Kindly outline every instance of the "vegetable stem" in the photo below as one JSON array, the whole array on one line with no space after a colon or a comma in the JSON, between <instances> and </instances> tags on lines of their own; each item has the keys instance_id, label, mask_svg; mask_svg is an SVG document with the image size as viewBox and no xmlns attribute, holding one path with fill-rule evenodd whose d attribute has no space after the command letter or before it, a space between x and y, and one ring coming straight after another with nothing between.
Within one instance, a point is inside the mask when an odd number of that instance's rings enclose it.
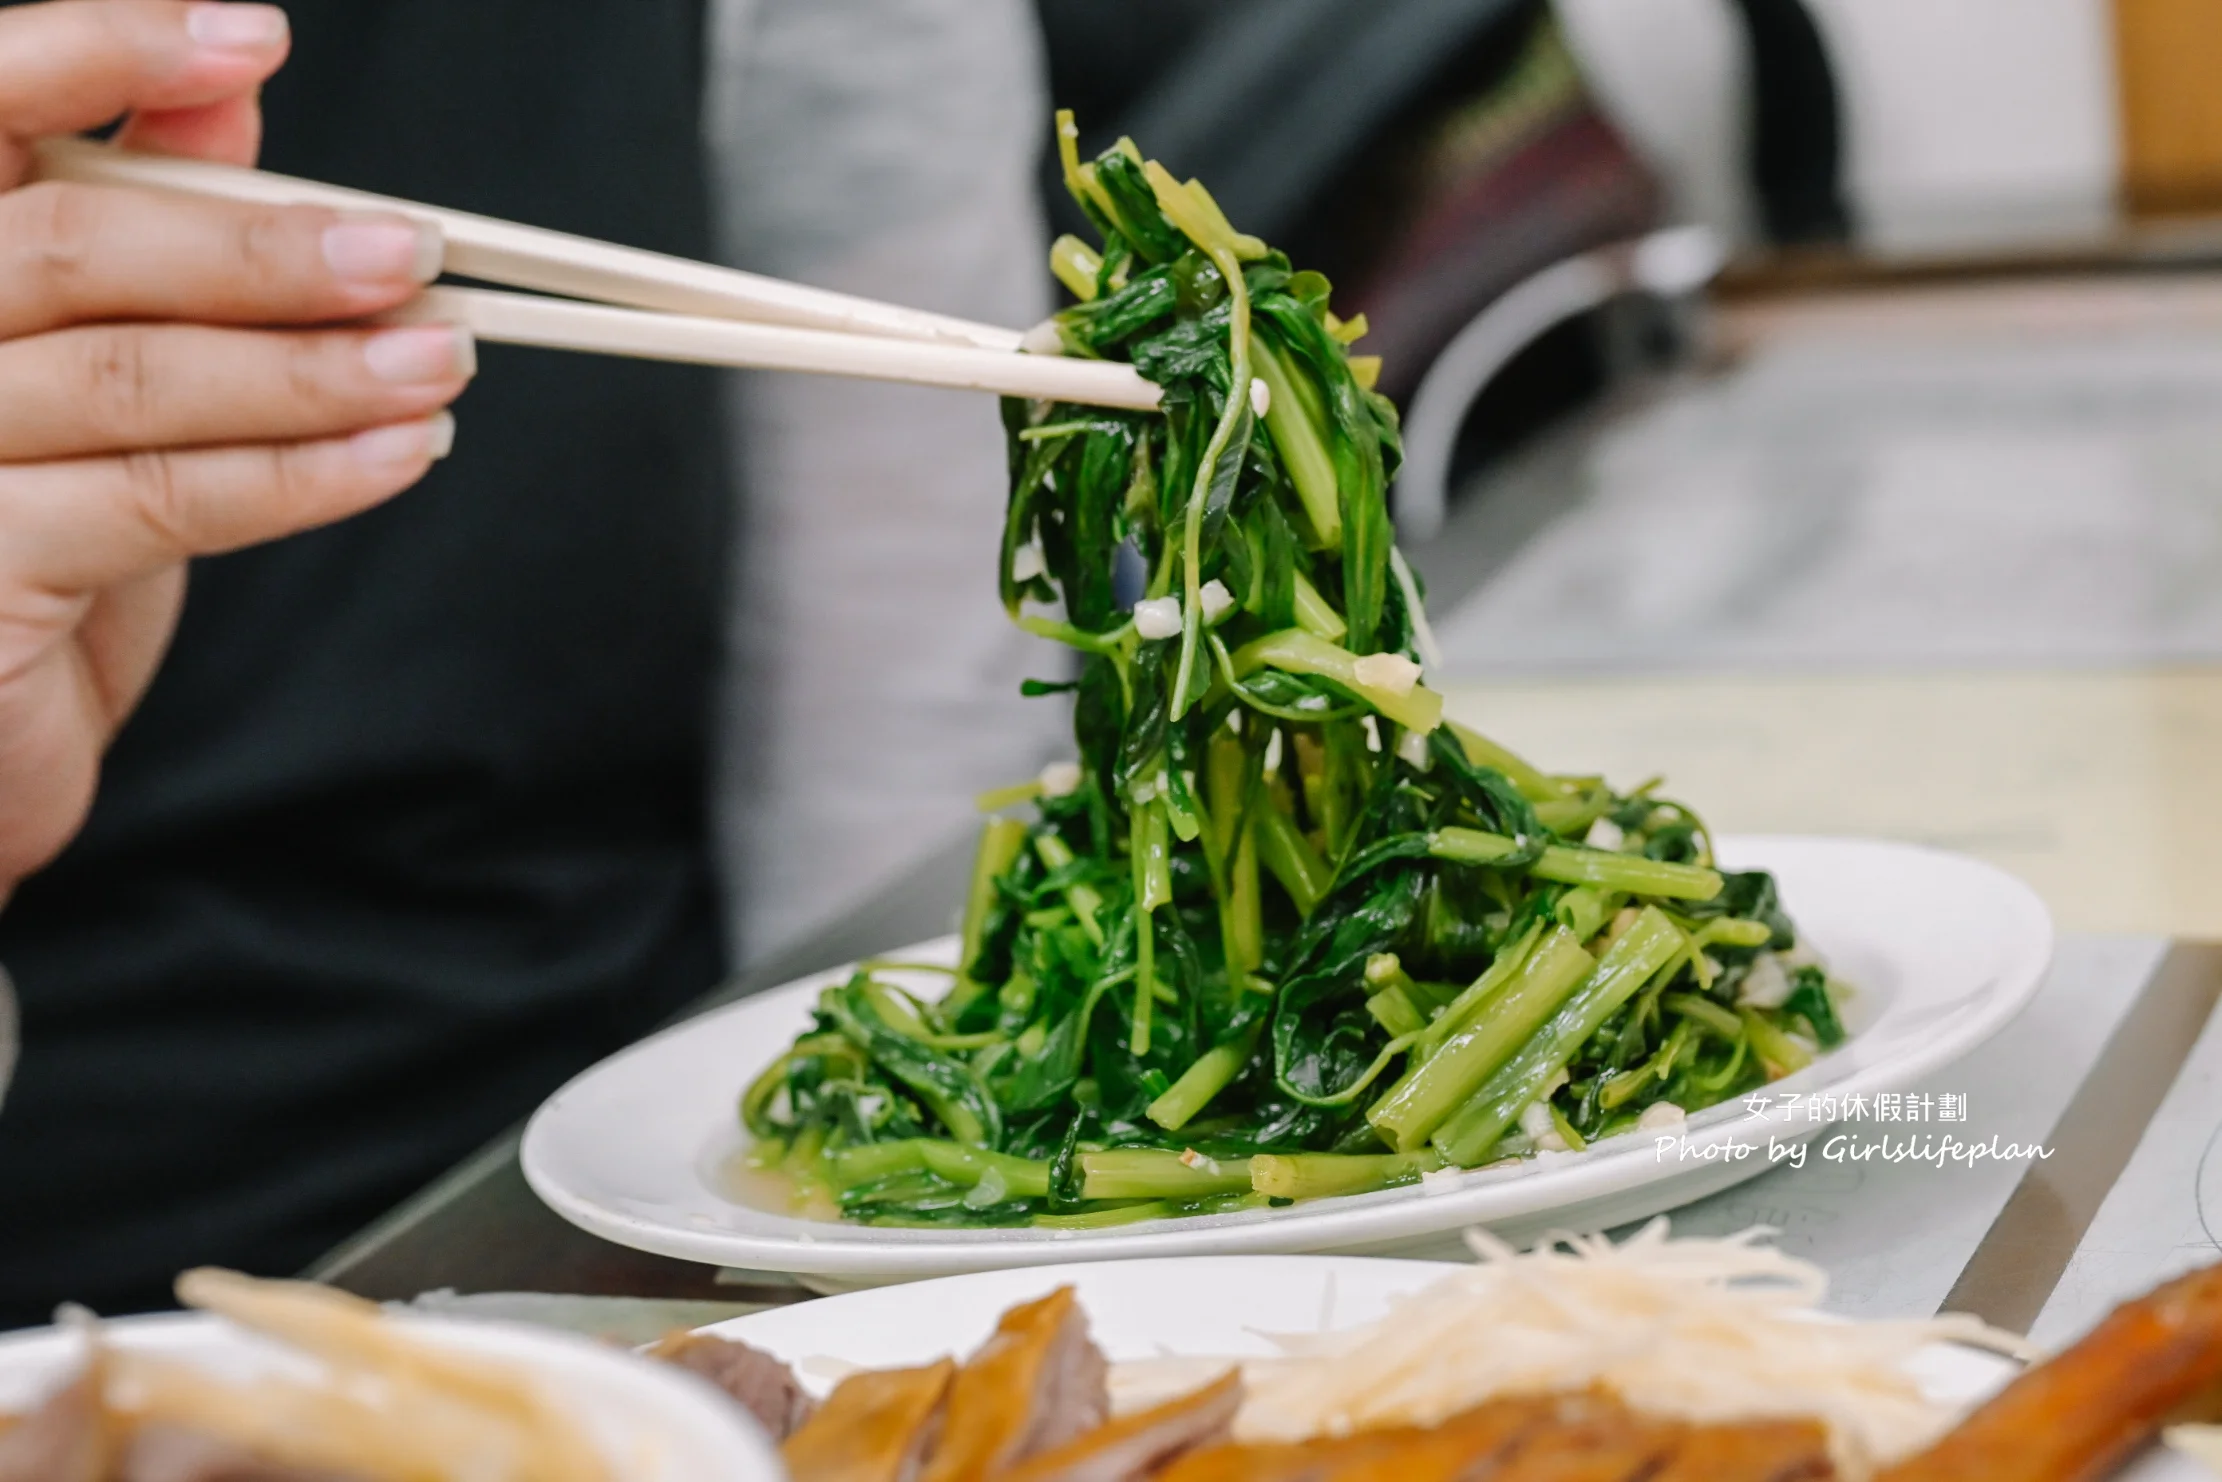
<instances>
[{"instance_id":1,"label":"vegetable stem","mask_svg":"<svg viewBox=\"0 0 2222 1482\"><path fill-rule=\"evenodd\" d=\"M1198 638L1203 626L1201 610L1202 529L1221 480L1223 462L1232 456L1237 467L1226 471L1227 495L1231 497L1243 450L1232 447L1239 431L1246 446L1252 422L1249 388L1252 377L1253 347L1249 290L1237 256L1244 246L1208 194L1193 181L1183 186L1155 161L1147 161L1142 168L1164 216L1208 256L1220 274L1228 296L1229 390L1224 407L1199 461L1186 509L1183 536L1183 628L1169 711L1175 721L1185 714L1196 686L1194 675Z\"/></svg>"},{"instance_id":2,"label":"vegetable stem","mask_svg":"<svg viewBox=\"0 0 2222 1482\"><path fill-rule=\"evenodd\" d=\"M1742 1022L1736 1013L1696 994L1674 993L1665 995L1663 1002L1665 1007L1731 1041L1744 1031Z\"/></svg>"},{"instance_id":3,"label":"vegetable stem","mask_svg":"<svg viewBox=\"0 0 2222 1482\"><path fill-rule=\"evenodd\" d=\"M1309 917L1324 895L1332 879L1328 867L1298 829L1291 816L1268 803L1257 808L1253 828L1259 858L1287 892L1301 916Z\"/></svg>"},{"instance_id":4,"label":"vegetable stem","mask_svg":"<svg viewBox=\"0 0 2222 1482\"><path fill-rule=\"evenodd\" d=\"M970 1188L993 1171L1001 1178L1010 1198L1039 1198L1047 1196L1049 1164L971 1147L944 1139L914 1138L876 1143L856 1144L825 1154L821 1162L828 1182L838 1191L873 1183L907 1172L928 1171L950 1183Z\"/></svg>"},{"instance_id":5,"label":"vegetable stem","mask_svg":"<svg viewBox=\"0 0 2222 1482\"><path fill-rule=\"evenodd\" d=\"M1414 647L1423 665L1430 670L1442 667L1443 657L1427 615L1417 580L1400 549L1392 545L1389 556L1392 574L1397 582L1412 626ZM1364 319L1362 313L1355 322L1362 328ZM1361 384L1371 390L1371 382L1361 380Z\"/></svg>"},{"instance_id":6,"label":"vegetable stem","mask_svg":"<svg viewBox=\"0 0 2222 1482\"><path fill-rule=\"evenodd\" d=\"M1058 237L1051 247L1050 260L1052 272L1075 297L1084 302L1093 301L1097 296L1102 260L1098 253L1076 237L1066 234Z\"/></svg>"},{"instance_id":7,"label":"vegetable stem","mask_svg":"<svg viewBox=\"0 0 2222 1482\"><path fill-rule=\"evenodd\" d=\"M1154 799L1133 811L1135 860L1137 865L1137 903L1142 911L1151 912L1171 901L1171 889L1168 822L1163 801Z\"/></svg>"},{"instance_id":8,"label":"vegetable stem","mask_svg":"<svg viewBox=\"0 0 2222 1482\"><path fill-rule=\"evenodd\" d=\"M918 1143L923 1164L930 1171L951 1182L971 1187L993 1172L1001 1177L1011 1198L1044 1198L1048 1195L1049 1163L968 1147L942 1139L921 1139Z\"/></svg>"},{"instance_id":9,"label":"vegetable stem","mask_svg":"<svg viewBox=\"0 0 2222 1482\"><path fill-rule=\"evenodd\" d=\"M1042 786L1038 778L1001 787L980 793L975 797L975 808L979 813L990 814L1041 797Z\"/></svg>"},{"instance_id":10,"label":"vegetable stem","mask_svg":"<svg viewBox=\"0 0 2222 1482\"><path fill-rule=\"evenodd\" d=\"M1169 1131L1177 1131L1188 1123L1235 1078L1248 1062L1265 1023L1261 1018L1258 1023L1200 1056L1169 1088L1146 1108L1151 1120Z\"/></svg>"},{"instance_id":11,"label":"vegetable stem","mask_svg":"<svg viewBox=\"0 0 2222 1482\"><path fill-rule=\"evenodd\" d=\"M1599 1105L1608 1111L1619 1109L1650 1081L1666 1079L1693 1037L1692 1022L1686 1020L1676 1026L1658 1052L1637 1069L1614 1076L1604 1082L1599 1091Z\"/></svg>"},{"instance_id":12,"label":"vegetable stem","mask_svg":"<svg viewBox=\"0 0 2222 1482\"><path fill-rule=\"evenodd\" d=\"M1298 627L1260 637L1235 651L1230 664L1238 678L1268 666L1288 672L1330 679L1365 700L1380 714L1411 731L1430 733L1441 720L1442 695L1418 683L1401 692L1359 681L1357 669L1358 656Z\"/></svg>"},{"instance_id":13,"label":"vegetable stem","mask_svg":"<svg viewBox=\"0 0 2222 1482\"><path fill-rule=\"evenodd\" d=\"M1248 809L1243 805L1250 757L1241 738L1222 728L1208 743L1206 766L1207 815L1209 819L1208 860L1220 878L1219 907L1223 950L1230 977L1254 973L1263 962L1263 927L1257 856Z\"/></svg>"},{"instance_id":14,"label":"vegetable stem","mask_svg":"<svg viewBox=\"0 0 2222 1482\"><path fill-rule=\"evenodd\" d=\"M895 1141L851 1145L826 1154L822 1162L827 1179L836 1192L906 1173L924 1170L923 1139L904 1139Z\"/></svg>"},{"instance_id":15,"label":"vegetable stem","mask_svg":"<svg viewBox=\"0 0 2222 1482\"><path fill-rule=\"evenodd\" d=\"M1265 421L1320 548L1331 548L1341 541L1340 498L1335 466L1319 428L1298 395L1290 369L1264 338L1257 338L1251 346L1255 373L1267 385L1269 398Z\"/></svg>"},{"instance_id":16,"label":"vegetable stem","mask_svg":"<svg viewBox=\"0 0 2222 1482\"><path fill-rule=\"evenodd\" d=\"M1431 1140L1448 1162L1468 1168L1487 1160L1504 1134L1607 1018L1678 954L1684 938L1656 907L1647 907L1551 1017L1513 1057L1497 1068L1463 1105L1434 1131Z\"/></svg>"},{"instance_id":17,"label":"vegetable stem","mask_svg":"<svg viewBox=\"0 0 2222 1482\"><path fill-rule=\"evenodd\" d=\"M1612 802L1611 795L1601 789L1587 795L1574 795L1540 801L1534 804L1538 821L1555 834L1569 838L1585 836L1592 825L1609 810Z\"/></svg>"},{"instance_id":18,"label":"vegetable stem","mask_svg":"<svg viewBox=\"0 0 2222 1482\"><path fill-rule=\"evenodd\" d=\"M1702 948L1716 943L1736 948L1755 948L1767 945L1773 936L1772 928L1763 922L1744 918L1724 917L1706 923L1695 932L1692 939L1695 945Z\"/></svg>"},{"instance_id":19,"label":"vegetable stem","mask_svg":"<svg viewBox=\"0 0 2222 1482\"><path fill-rule=\"evenodd\" d=\"M1264 937L1261 883L1255 821L1246 819L1240 831L1229 883L1225 953L1230 970L1254 975L1264 963Z\"/></svg>"},{"instance_id":20,"label":"vegetable stem","mask_svg":"<svg viewBox=\"0 0 2222 1482\"><path fill-rule=\"evenodd\" d=\"M984 822L977 846L960 926L959 978L945 1001L953 1017L982 992L985 986L973 978L972 969L982 944L986 924L997 900L997 881L1006 873L1024 846L1030 828L1024 823L1015 819L992 818Z\"/></svg>"},{"instance_id":21,"label":"vegetable stem","mask_svg":"<svg viewBox=\"0 0 2222 1482\"><path fill-rule=\"evenodd\" d=\"M1369 996L1366 1001L1368 1011L1387 1033L1393 1037L1418 1036L1426 1027L1426 1019L1401 987L1392 985Z\"/></svg>"},{"instance_id":22,"label":"vegetable stem","mask_svg":"<svg viewBox=\"0 0 2222 1482\"><path fill-rule=\"evenodd\" d=\"M1139 1200L1065 1214L1044 1214L1034 1216L1032 1223L1039 1228L1071 1230L1085 1230L1111 1228L1167 1216L1173 1211L1171 1205L1165 1200Z\"/></svg>"},{"instance_id":23,"label":"vegetable stem","mask_svg":"<svg viewBox=\"0 0 2222 1482\"><path fill-rule=\"evenodd\" d=\"M1562 926L1540 941L1513 980L1474 1016L1472 1025L1452 1035L1427 1061L1369 1109L1366 1117L1379 1135L1400 1153L1418 1149L1547 1022L1598 964Z\"/></svg>"},{"instance_id":24,"label":"vegetable stem","mask_svg":"<svg viewBox=\"0 0 2222 1482\"><path fill-rule=\"evenodd\" d=\"M1509 750L1459 722L1447 722L1470 760L1477 765L1490 767L1502 773L1523 796L1536 803L1562 798L1568 790L1563 785Z\"/></svg>"},{"instance_id":25,"label":"vegetable stem","mask_svg":"<svg viewBox=\"0 0 2222 1482\"><path fill-rule=\"evenodd\" d=\"M1171 900L1171 888L1166 814L1162 800L1153 800L1134 809L1131 816L1132 862L1136 908L1137 978L1130 1044L1131 1053L1138 1057L1149 1054L1154 1001L1159 987L1154 972L1154 930L1151 913Z\"/></svg>"},{"instance_id":26,"label":"vegetable stem","mask_svg":"<svg viewBox=\"0 0 2222 1482\"><path fill-rule=\"evenodd\" d=\"M1252 1184L1248 1159L1214 1160L1192 1152L1176 1152L1168 1149L1131 1148L1082 1153L1079 1160L1083 1173L1083 1199L1191 1199L1213 1194L1250 1191Z\"/></svg>"},{"instance_id":27,"label":"vegetable stem","mask_svg":"<svg viewBox=\"0 0 2222 1482\"><path fill-rule=\"evenodd\" d=\"M1809 1065L1814 1057L1804 1046L1757 1011L1747 1007L1738 1011L1753 1050L1759 1057L1769 1079L1779 1079Z\"/></svg>"},{"instance_id":28,"label":"vegetable stem","mask_svg":"<svg viewBox=\"0 0 2222 1482\"><path fill-rule=\"evenodd\" d=\"M1430 1026L1414 1053L1415 1065L1433 1055L1449 1037L1469 1026L1483 1005L1521 970L1544 928L1539 924L1531 927L1519 938L1500 949L1488 968L1469 986L1457 994Z\"/></svg>"},{"instance_id":29,"label":"vegetable stem","mask_svg":"<svg viewBox=\"0 0 2222 1482\"><path fill-rule=\"evenodd\" d=\"M1535 877L1562 883L1593 886L1629 894L1706 901L1720 893L1723 877L1711 869L1607 851L1554 845L1544 848L1541 857L1524 868ZM1438 858L1466 864L1489 865L1517 853L1522 846L1515 840L1473 829L1453 826L1436 830L1430 837L1430 853Z\"/></svg>"},{"instance_id":30,"label":"vegetable stem","mask_svg":"<svg viewBox=\"0 0 2222 1482\"><path fill-rule=\"evenodd\" d=\"M1375 1155L1342 1155L1329 1153L1261 1154L1250 1159L1252 1186L1257 1193L1271 1197L1298 1200L1367 1192L1416 1182L1422 1175L1442 1168L1442 1158L1430 1147L1412 1152Z\"/></svg>"},{"instance_id":31,"label":"vegetable stem","mask_svg":"<svg viewBox=\"0 0 2222 1482\"><path fill-rule=\"evenodd\" d=\"M1100 951L1107 943L1099 918L1103 903L1101 895L1093 886L1075 880L1063 889L1064 897L1091 943ZM1035 850L1045 867L1054 872L1068 869L1076 861L1072 850L1054 833L1043 832L1035 837Z\"/></svg>"},{"instance_id":32,"label":"vegetable stem","mask_svg":"<svg viewBox=\"0 0 2222 1482\"><path fill-rule=\"evenodd\" d=\"M1066 622L1035 615L1024 615L1015 620L1021 629L1034 635L1063 643L1089 654L1107 656L1121 653L1124 638L1131 635L1131 625L1124 625L1106 634L1090 633Z\"/></svg>"},{"instance_id":33,"label":"vegetable stem","mask_svg":"<svg viewBox=\"0 0 2222 1482\"><path fill-rule=\"evenodd\" d=\"M1586 942L1596 935L1621 907L1625 898L1620 892L1604 892L1590 886L1578 886L1561 896L1554 909L1555 919L1573 933L1577 939Z\"/></svg>"},{"instance_id":34,"label":"vegetable stem","mask_svg":"<svg viewBox=\"0 0 2222 1482\"><path fill-rule=\"evenodd\" d=\"M1294 614L1297 625L1303 630L1329 642L1339 641L1347 632L1347 624L1302 571L1293 572L1294 592Z\"/></svg>"}]
</instances>

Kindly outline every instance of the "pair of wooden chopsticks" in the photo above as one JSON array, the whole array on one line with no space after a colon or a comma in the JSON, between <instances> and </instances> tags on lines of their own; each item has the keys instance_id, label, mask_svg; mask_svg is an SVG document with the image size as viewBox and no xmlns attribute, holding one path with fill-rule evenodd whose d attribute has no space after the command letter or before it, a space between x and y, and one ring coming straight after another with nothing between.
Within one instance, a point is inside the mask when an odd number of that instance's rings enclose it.
<instances>
[{"instance_id":1,"label":"pair of wooden chopsticks","mask_svg":"<svg viewBox=\"0 0 2222 1482\"><path fill-rule=\"evenodd\" d=\"M537 293L433 286L386 321L456 323L491 342L734 367L790 370L989 391L1004 395L1137 409L1156 408L1160 390L1128 365L1022 352L1022 333L674 257L264 172L134 153L79 139L56 139L36 146L36 178L160 190L260 204L311 204L343 210L397 213L438 228L444 244L444 272Z\"/></svg>"}]
</instances>

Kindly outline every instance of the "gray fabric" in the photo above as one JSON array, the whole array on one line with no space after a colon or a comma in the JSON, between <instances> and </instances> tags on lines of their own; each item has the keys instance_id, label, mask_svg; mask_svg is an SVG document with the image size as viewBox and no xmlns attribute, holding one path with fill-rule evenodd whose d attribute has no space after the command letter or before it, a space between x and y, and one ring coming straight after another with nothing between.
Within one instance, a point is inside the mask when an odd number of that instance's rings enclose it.
<instances>
[{"instance_id":1,"label":"gray fabric","mask_svg":"<svg viewBox=\"0 0 2222 1482\"><path fill-rule=\"evenodd\" d=\"M1017 697L1021 677L1057 673L1060 656L1009 627L991 581L1006 480L996 403L983 395L794 375L738 377L734 405L744 495L717 810L738 952L755 959L836 912L970 825L975 792L1033 775L1067 731L1061 705ZM1034 165L1048 136L1039 42L1026 0L719 0L709 121L731 260L756 271L1016 327L1035 323L1050 307Z\"/></svg>"}]
</instances>

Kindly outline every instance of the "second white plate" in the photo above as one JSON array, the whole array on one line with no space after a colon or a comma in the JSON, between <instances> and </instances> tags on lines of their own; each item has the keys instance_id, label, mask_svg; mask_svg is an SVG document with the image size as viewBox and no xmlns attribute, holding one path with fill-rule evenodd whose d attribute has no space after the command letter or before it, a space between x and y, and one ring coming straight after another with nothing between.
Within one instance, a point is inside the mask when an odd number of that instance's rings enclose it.
<instances>
[{"instance_id":1,"label":"second white plate","mask_svg":"<svg viewBox=\"0 0 2222 1482\"><path fill-rule=\"evenodd\" d=\"M1267 1257L1172 1258L980 1273L806 1302L721 1323L705 1330L762 1348L796 1367L804 1385L821 1395L831 1388L830 1367L904 1367L971 1352L990 1334L1001 1311L1067 1284L1074 1286L1096 1342L1114 1363L1165 1357L1263 1357L1278 1351L1265 1335L1313 1332L1358 1325L1384 1316L1396 1301L1440 1279L1447 1268L1440 1262L1347 1257ZM1940 1343L1917 1353L1908 1368L1933 1400L1955 1404L1977 1403L2012 1378L2017 1366L1993 1353ZM2155 1448L2121 1474L2119 1482L2199 1482L2205 1474L2186 1458Z\"/></svg>"},{"instance_id":2,"label":"second white plate","mask_svg":"<svg viewBox=\"0 0 2222 1482\"><path fill-rule=\"evenodd\" d=\"M1601 1229L1671 1209L1765 1170L1768 1140L1804 1140L1825 1126L1783 1111L1787 1092L1837 1099L1900 1089L1963 1056L2009 1021L2033 994L2051 957L2052 927L2044 905L2016 878L1966 857L1872 840L1724 838L1720 856L1730 868L1771 870L1802 933L1856 989L1847 1044L1776 1086L1764 1112L1734 1101L1693 1116L1681 1143L1667 1153L1641 1135L1380 1193L1096 1231L891 1229L812 1221L734 1201L728 1172L743 1145L735 1108L740 1091L810 1023L815 995L847 969L798 981L680 1024L594 1067L554 1095L532 1119L523 1141L523 1170L536 1193L571 1222L621 1245L721 1266L800 1273L818 1285L867 1284L1054 1262L1184 1254L1439 1251L1449 1233L1482 1224L1517 1242L1550 1228ZM898 955L947 961L953 944L943 940Z\"/></svg>"},{"instance_id":3,"label":"second white plate","mask_svg":"<svg viewBox=\"0 0 2222 1482\"><path fill-rule=\"evenodd\" d=\"M636 1357L575 1335L515 1324L406 1315L393 1319L412 1338L506 1365L560 1400L601 1452L613 1474L627 1482L785 1482L786 1472L762 1431L741 1407L690 1371ZM105 1320L100 1326L103 1343L190 1366L222 1382L243 1384L268 1377L315 1384L329 1373L319 1360L208 1313L179 1313ZM49 1328L0 1336L0 1413L25 1413L82 1373L85 1346L81 1335Z\"/></svg>"}]
</instances>

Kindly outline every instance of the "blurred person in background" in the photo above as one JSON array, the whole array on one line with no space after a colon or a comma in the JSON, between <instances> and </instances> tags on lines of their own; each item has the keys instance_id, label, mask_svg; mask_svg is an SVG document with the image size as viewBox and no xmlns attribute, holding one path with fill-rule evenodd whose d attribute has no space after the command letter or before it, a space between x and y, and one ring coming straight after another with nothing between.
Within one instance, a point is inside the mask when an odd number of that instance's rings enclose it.
<instances>
[{"instance_id":1,"label":"blurred person in background","mask_svg":"<svg viewBox=\"0 0 2222 1482\"><path fill-rule=\"evenodd\" d=\"M762 374L741 379L738 439L745 490L733 624L735 660L724 708L719 834L736 881L734 939L752 957L778 946L972 824L976 794L1030 776L1071 738L1062 706L1018 694L1026 673L1058 678L1059 655L1004 621L991 590L1006 478L1001 430L989 399L969 393L829 378ZM731 14L753 17L712 80L721 200L730 208L731 258L754 271L992 323L1032 326L1050 311L1045 232L1033 170L1050 137L1039 41L1028 0L741 0Z\"/></svg>"},{"instance_id":2,"label":"blurred person in background","mask_svg":"<svg viewBox=\"0 0 2222 1482\"><path fill-rule=\"evenodd\" d=\"M562 1080L715 984L735 955L727 930L808 915L862 840L882 873L962 809L962 789L1037 766L1045 718L1015 710L1022 658L976 569L999 521L1001 453L993 407L956 398L752 384L728 418L719 377L687 368L487 348L453 456L405 500L447 435L433 413L469 378L469 344L434 336L372 364L358 331L291 331L397 302L415 288L408 253L349 288L316 224L245 229L232 208L102 192L101 211L0 194L0 370L56 389L0 413L0 837L0 956L21 998L21 1057L0 1118L0 1326L41 1320L65 1297L114 1312L164 1304L173 1271L203 1261L293 1271L517 1118ZM1043 123L1027 13L1013 0L387 0L296 0L285 18L270 7L143 0L0 7L0 185L20 182L25 141L141 109L124 142L247 163L265 118L268 168L697 258L726 246L749 265L975 316L1028 320L1041 259L1028 178ZM775 860L800 888L754 913L721 893L713 817L732 862ZM730 425L757 505L733 562ZM234 370L308 345L332 378ZM879 621L841 626L828 613L883 598ZM102 395L73 398L58 355ZM752 656L725 678L735 638Z\"/></svg>"}]
</instances>

